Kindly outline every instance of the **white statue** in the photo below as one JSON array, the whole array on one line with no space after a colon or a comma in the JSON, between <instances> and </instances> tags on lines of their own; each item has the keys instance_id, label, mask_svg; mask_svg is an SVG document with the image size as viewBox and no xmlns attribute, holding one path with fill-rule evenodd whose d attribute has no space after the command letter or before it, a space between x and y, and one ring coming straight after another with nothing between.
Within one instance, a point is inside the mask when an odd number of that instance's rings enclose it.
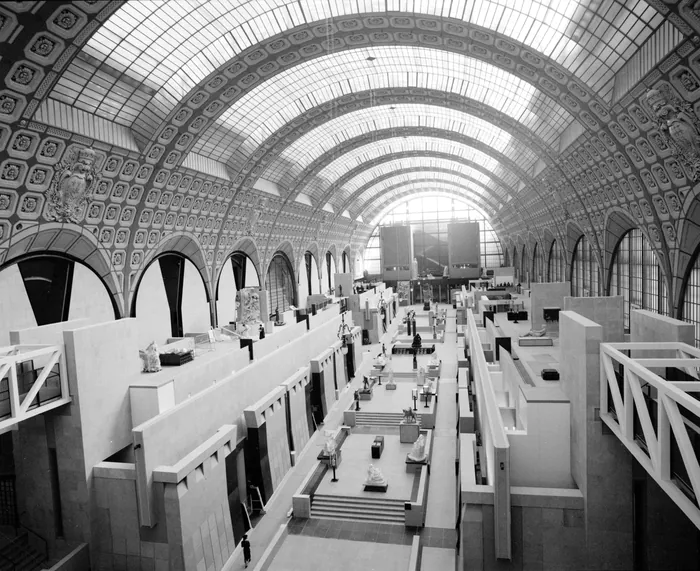
<instances>
[{"instance_id":1,"label":"white statue","mask_svg":"<svg viewBox=\"0 0 700 571\"><path fill-rule=\"evenodd\" d=\"M407 456L410 461L417 462L422 462L426 460L427 456L425 449L426 444L425 437L422 433L414 444L411 451Z\"/></svg>"},{"instance_id":2,"label":"white statue","mask_svg":"<svg viewBox=\"0 0 700 571\"><path fill-rule=\"evenodd\" d=\"M148 346L145 351L139 349L139 355L142 360L143 367L141 371L151 373L160 371L161 369L159 354L157 345L154 340Z\"/></svg>"},{"instance_id":3,"label":"white statue","mask_svg":"<svg viewBox=\"0 0 700 571\"><path fill-rule=\"evenodd\" d=\"M383 486L387 485L387 479L383 475L379 469L372 464L370 464L367 471L367 477L365 481L365 486Z\"/></svg>"},{"instance_id":4,"label":"white statue","mask_svg":"<svg viewBox=\"0 0 700 571\"><path fill-rule=\"evenodd\" d=\"M322 451L324 456L332 456L336 449L336 442L334 438L328 437L325 441Z\"/></svg>"}]
</instances>

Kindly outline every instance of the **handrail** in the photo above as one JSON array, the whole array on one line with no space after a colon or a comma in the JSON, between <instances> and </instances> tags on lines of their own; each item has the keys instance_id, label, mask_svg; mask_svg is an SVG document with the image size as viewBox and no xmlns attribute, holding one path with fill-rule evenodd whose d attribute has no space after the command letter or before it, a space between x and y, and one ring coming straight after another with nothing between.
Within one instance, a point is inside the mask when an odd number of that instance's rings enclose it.
<instances>
[{"instance_id":1,"label":"handrail","mask_svg":"<svg viewBox=\"0 0 700 571\"><path fill-rule=\"evenodd\" d=\"M36 538L41 542L43 546L43 550L42 554L45 560L48 559L48 541L42 536L36 532L29 528L20 524L19 528L27 532L32 535Z\"/></svg>"},{"instance_id":2,"label":"handrail","mask_svg":"<svg viewBox=\"0 0 700 571\"><path fill-rule=\"evenodd\" d=\"M682 408L689 414L700 418L700 402L688 393L698 393L699 381L683 382L667 381L646 367L675 367L679 368L700 367L700 352L693 347L677 342L663 343L601 343L601 365L600 418L611 430L659 485L696 526L700 529L700 511L694 501L688 497L674 475L671 450L673 442L677 444L680 460L688 477L690 490L697 500L700 496L700 463L687 431L687 414L683 414ZM639 358L629 357L621 351L659 351L675 350L677 357L648 358L647 354ZM646 384L654 388L657 412L654 419L650 414L643 389ZM619 385L614 365L615 361L624 367L624 374ZM635 431L635 422L639 423L644 446L637 441L639 430Z\"/></svg>"}]
</instances>

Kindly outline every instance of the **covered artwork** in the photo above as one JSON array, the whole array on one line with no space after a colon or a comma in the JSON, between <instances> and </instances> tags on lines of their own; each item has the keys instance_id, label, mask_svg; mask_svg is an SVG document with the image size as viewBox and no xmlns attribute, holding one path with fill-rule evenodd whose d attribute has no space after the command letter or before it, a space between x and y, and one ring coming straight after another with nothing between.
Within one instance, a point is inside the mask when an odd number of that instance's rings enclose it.
<instances>
[{"instance_id":1,"label":"covered artwork","mask_svg":"<svg viewBox=\"0 0 700 571\"><path fill-rule=\"evenodd\" d=\"M242 289L236 293L236 308L237 322L245 325L253 322L260 321L260 305L259 292L258 288L252 287Z\"/></svg>"}]
</instances>

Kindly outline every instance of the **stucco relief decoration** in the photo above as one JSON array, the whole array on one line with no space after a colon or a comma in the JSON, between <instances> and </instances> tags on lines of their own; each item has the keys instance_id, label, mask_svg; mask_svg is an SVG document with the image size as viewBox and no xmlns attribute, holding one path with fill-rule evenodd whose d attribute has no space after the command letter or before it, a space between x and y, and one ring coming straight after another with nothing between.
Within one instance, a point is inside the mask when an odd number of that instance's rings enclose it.
<instances>
[{"instance_id":1,"label":"stucco relief decoration","mask_svg":"<svg viewBox=\"0 0 700 571\"><path fill-rule=\"evenodd\" d=\"M694 112L691 105L672 94L668 86L662 85L658 90L654 89L649 90L645 97L647 103L655 115L658 127L675 156L690 169L694 181L700 180L700 122Z\"/></svg>"},{"instance_id":2,"label":"stucco relief decoration","mask_svg":"<svg viewBox=\"0 0 700 571\"><path fill-rule=\"evenodd\" d=\"M95 164L97 154L92 148L82 148L77 153L73 152L68 159L59 163L47 194L48 202L47 219L62 222L70 222L77 223L86 203L87 199L91 197L93 190L99 179Z\"/></svg>"}]
</instances>

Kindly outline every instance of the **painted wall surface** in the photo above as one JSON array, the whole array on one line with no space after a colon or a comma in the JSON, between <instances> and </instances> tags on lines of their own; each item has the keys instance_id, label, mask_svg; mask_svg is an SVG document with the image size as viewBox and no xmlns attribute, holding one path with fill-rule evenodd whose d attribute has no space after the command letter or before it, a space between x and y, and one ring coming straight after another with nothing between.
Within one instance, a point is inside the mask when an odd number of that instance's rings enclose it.
<instances>
[{"instance_id":1,"label":"painted wall surface","mask_svg":"<svg viewBox=\"0 0 700 571\"><path fill-rule=\"evenodd\" d=\"M169 307L162 275L160 264L156 261L147 268L139 284L136 296L136 309L135 314L138 324L138 346L144 350L153 340L160 346L164 345L172 333Z\"/></svg>"},{"instance_id":2,"label":"painted wall surface","mask_svg":"<svg viewBox=\"0 0 700 571\"><path fill-rule=\"evenodd\" d=\"M353 280L351 273L335 273L334 280L336 285L335 292L336 297L346 297L352 294ZM342 293L341 290L341 285L342 287Z\"/></svg>"},{"instance_id":3,"label":"painted wall surface","mask_svg":"<svg viewBox=\"0 0 700 571\"><path fill-rule=\"evenodd\" d=\"M220 275L218 287L217 312L217 323L219 327L227 325L231 322L236 320L236 289L231 259L229 258L225 263Z\"/></svg>"},{"instance_id":4,"label":"painted wall surface","mask_svg":"<svg viewBox=\"0 0 700 571\"><path fill-rule=\"evenodd\" d=\"M74 269L71 295L70 299L69 320L87 318L93 323L100 323L114 320L115 316L113 307L108 293L103 283L90 269L76 262Z\"/></svg>"},{"instance_id":5,"label":"painted wall surface","mask_svg":"<svg viewBox=\"0 0 700 571\"><path fill-rule=\"evenodd\" d=\"M0 317L0 347L10 345L10 331L36 327L37 323L23 283L19 268L15 263L0 271Z\"/></svg>"},{"instance_id":6,"label":"painted wall surface","mask_svg":"<svg viewBox=\"0 0 700 571\"><path fill-rule=\"evenodd\" d=\"M448 246L449 276L455 278L478 278L480 274L480 243L479 222L465 222L463 223L452 223L448 224ZM464 265L468 265L470 267L460 268Z\"/></svg>"},{"instance_id":7,"label":"painted wall surface","mask_svg":"<svg viewBox=\"0 0 700 571\"><path fill-rule=\"evenodd\" d=\"M182 298L182 311L183 329L184 333L200 333L208 331L211 325L210 320L210 311L204 284L197 268L188 260L184 260L184 274Z\"/></svg>"},{"instance_id":8,"label":"painted wall surface","mask_svg":"<svg viewBox=\"0 0 700 571\"><path fill-rule=\"evenodd\" d=\"M548 307L553 307L564 308L564 297L569 296L571 291L570 282L547 282L543 283L533 283L531 289L531 316L532 329L541 329L546 323L543 316L543 308ZM558 324L548 324L548 327L558 331Z\"/></svg>"},{"instance_id":9,"label":"painted wall surface","mask_svg":"<svg viewBox=\"0 0 700 571\"><path fill-rule=\"evenodd\" d=\"M572 297L568 296L564 298L564 304L563 309L575 312L602 326L603 330L603 342L615 343L624 341L624 300L622 296L602 297Z\"/></svg>"},{"instance_id":10,"label":"painted wall surface","mask_svg":"<svg viewBox=\"0 0 700 571\"><path fill-rule=\"evenodd\" d=\"M310 438L309 423L306 402L306 387L310 381L310 371L308 367L305 367L297 374L293 378L288 386L288 395L290 406L290 423L292 434L294 449L298 455L303 449Z\"/></svg>"},{"instance_id":11,"label":"painted wall surface","mask_svg":"<svg viewBox=\"0 0 700 571\"><path fill-rule=\"evenodd\" d=\"M575 488L570 469L569 402L548 402L528 401L523 407L522 411L525 421L525 433L507 433L510 444L511 486L566 488Z\"/></svg>"},{"instance_id":12,"label":"painted wall surface","mask_svg":"<svg viewBox=\"0 0 700 571\"><path fill-rule=\"evenodd\" d=\"M602 423L595 411L600 407L600 345L603 335L603 327L569 310L560 313L560 352L567 357L561 361L562 375L561 388L571 401L571 470L573 478L584 496L587 551L587 569L612 570L633 569L633 535L632 458L616 437L602 433Z\"/></svg>"},{"instance_id":13,"label":"painted wall surface","mask_svg":"<svg viewBox=\"0 0 700 571\"><path fill-rule=\"evenodd\" d=\"M275 403L273 414L266 415L267 434L268 442L268 456L273 488L275 491L291 466L291 461L287 433L287 420L285 407L279 403Z\"/></svg>"},{"instance_id":14,"label":"painted wall surface","mask_svg":"<svg viewBox=\"0 0 700 571\"><path fill-rule=\"evenodd\" d=\"M694 347L695 337L694 325L647 310L632 310L630 317L630 342L683 342ZM631 356L640 357L644 356L657 358L666 356L668 357L675 356L675 351L656 351L645 356L643 351L634 351Z\"/></svg>"}]
</instances>

